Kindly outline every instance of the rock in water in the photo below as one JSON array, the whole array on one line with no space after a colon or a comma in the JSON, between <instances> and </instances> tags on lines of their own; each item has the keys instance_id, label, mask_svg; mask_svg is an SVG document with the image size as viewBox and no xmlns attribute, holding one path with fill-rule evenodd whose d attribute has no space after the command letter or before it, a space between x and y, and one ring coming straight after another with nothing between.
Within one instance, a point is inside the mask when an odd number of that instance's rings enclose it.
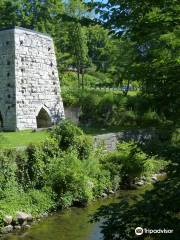
<instances>
[{"instance_id":1,"label":"rock in water","mask_svg":"<svg viewBox=\"0 0 180 240\"><path fill-rule=\"evenodd\" d=\"M141 180L137 182L136 185L141 186L145 185L144 184L144 181Z\"/></svg>"},{"instance_id":2,"label":"rock in water","mask_svg":"<svg viewBox=\"0 0 180 240\"><path fill-rule=\"evenodd\" d=\"M5 234L9 233L13 231L13 226L11 225L7 225L9 226L6 226L1 229L1 233L4 234Z\"/></svg>"},{"instance_id":3,"label":"rock in water","mask_svg":"<svg viewBox=\"0 0 180 240\"><path fill-rule=\"evenodd\" d=\"M6 215L3 220L4 220L5 224L10 225L12 223L13 217L9 215Z\"/></svg>"},{"instance_id":4,"label":"rock in water","mask_svg":"<svg viewBox=\"0 0 180 240\"><path fill-rule=\"evenodd\" d=\"M13 228L15 228L15 230L21 230L21 226L19 225L17 225Z\"/></svg>"},{"instance_id":5,"label":"rock in water","mask_svg":"<svg viewBox=\"0 0 180 240\"><path fill-rule=\"evenodd\" d=\"M108 195L105 193L103 193L102 192L101 197L106 198Z\"/></svg>"},{"instance_id":6,"label":"rock in water","mask_svg":"<svg viewBox=\"0 0 180 240\"><path fill-rule=\"evenodd\" d=\"M32 221L32 215L30 214L28 214L24 212L17 212L16 215L17 221L21 224L22 224L26 221Z\"/></svg>"},{"instance_id":7,"label":"rock in water","mask_svg":"<svg viewBox=\"0 0 180 240\"><path fill-rule=\"evenodd\" d=\"M33 216L30 214L28 214L27 219L28 222L32 222L33 220Z\"/></svg>"},{"instance_id":8,"label":"rock in water","mask_svg":"<svg viewBox=\"0 0 180 240\"><path fill-rule=\"evenodd\" d=\"M158 182L157 176L153 175L155 176L152 176L151 178L154 183Z\"/></svg>"}]
</instances>

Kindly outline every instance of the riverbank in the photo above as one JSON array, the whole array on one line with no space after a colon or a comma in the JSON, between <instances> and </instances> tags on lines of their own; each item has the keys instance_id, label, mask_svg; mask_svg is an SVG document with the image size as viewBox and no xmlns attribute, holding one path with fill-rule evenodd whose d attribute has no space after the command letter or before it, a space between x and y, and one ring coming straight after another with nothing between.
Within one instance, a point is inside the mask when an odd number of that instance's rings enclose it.
<instances>
[{"instance_id":1,"label":"riverbank","mask_svg":"<svg viewBox=\"0 0 180 240\"><path fill-rule=\"evenodd\" d=\"M107 206L113 203L117 203L124 199L129 199L133 196L138 196L148 190L152 188L152 185L148 185L148 186L135 190L118 191L116 194L108 196L107 198L99 199L90 203L86 208L80 208L72 207L69 209L64 210L60 212L55 212L47 217L41 219L41 221L37 221L38 224L33 224L32 227L25 230L16 230L16 232L7 235L2 237L3 240L9 240L30 239L41 240L58 239L61 235L61 239L66 240L82 240L86 239L91 240L99 240L102 236L100 230L100 223L90 223L91 216L95 213L96 210L102 206Z\"/></svg>"},{"instance_id":2,"label":"riverbank","mask_svg":"<svg viewBox=\"0 0 180 240\"><path fill-rule=\"evenodd\" d=\"M98 198L105 197L109 194L118 191L121 185L127 189L132 187L137 181L138 185L142 185L154 174L162 171L167 164L163 159L159 159L155 156L149 155L141 149L139 145L133 141L128 142L124 142L118 145L116 150L111 152L107 151L101 146L94 148L92 138L84 133L80 128L67 121L63 121L57 126L53 128L48 139L41 144L37 145L30 145L23 150L0 150L0 162L1 166L0 171L0 225L10 225L3 220L11 215L15 223L13 226L17 226L21 225L17 219L17 212L26 213L30 214L35 218L45 212L50 212L54 210L65 209L74 206L84 206ZM8 230L12 229L11 225ZM140 179L143 175L144 179Z\"/></svg>"},{"instance_id":3,"label":"riverbank","mask_svg":"<svg viewBox=\"0 0 180 240\"><path fill-rule=\"evenodd\" d=\"M84 205L81 203L78 204L79 208L88 208L97 202L108 202L109 204L109 199L119 199L119 197L124 197L128 195L128 196L137 195L137 196L153 188L153 184L158 182L160 181L164 181L167 177L166 173L162 173L160 174L156 174L151 177L151 181L148 181L146 177L142 177L142 178L136 180L135 184L133 184L132 189L134 190L119 190L115 192L111 190L111 191L102 194L101 197L96 199L88 204ZM43 219L53 215L57 215L56 210L53 210L53 211L41 213L41 214L34 216L33 217L31 213L20 212L20 211L16 212L15 217L8 215L4 216L3 220L5 225L5 226L1 228L0 233L1 233L0 237L2 237L6 234L12 233L16 233L21 231L25 231L35 224L39 223ZM77 208L76 204L70 208L68 209L72 209ZM61 211L64 212L64 210Z\"/></svg>"}]
</instances>

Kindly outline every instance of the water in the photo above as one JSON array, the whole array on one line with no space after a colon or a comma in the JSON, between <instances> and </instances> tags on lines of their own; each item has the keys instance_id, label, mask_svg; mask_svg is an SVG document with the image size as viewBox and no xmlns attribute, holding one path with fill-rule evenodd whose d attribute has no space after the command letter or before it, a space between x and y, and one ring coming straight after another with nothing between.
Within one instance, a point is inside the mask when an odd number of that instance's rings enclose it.
<instances>
[{"instance_id":1,"label":"water","mask_svg":"<svg viewBox=\"0 0 180 240\"><path fill-rule=\"evenodd\" d=\"M14 233L5 237L4 240L103 240L103 237L101 233L100 222L96 223L90 223L89 221L90 217L100 206L104 205L108 205L108 204L117 202L124 197L128 197L129 195L134 194L134 191L122 191L118 195L103 200L99 200L91 204L86 208L73 208L54 214L43 220L39 223L34 225L28 230L24 232Z\"/></svg>"}]
</instances>

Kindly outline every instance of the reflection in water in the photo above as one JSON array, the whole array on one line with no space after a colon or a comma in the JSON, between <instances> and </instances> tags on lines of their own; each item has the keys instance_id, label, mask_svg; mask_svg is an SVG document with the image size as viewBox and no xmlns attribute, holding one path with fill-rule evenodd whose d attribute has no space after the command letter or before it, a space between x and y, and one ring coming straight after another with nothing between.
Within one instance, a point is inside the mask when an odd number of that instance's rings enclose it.
<instances>
[{"instance_id":1,"label":"reflection in water","mask_svg":"<svg viewBox=\"0 0 180 240\"><path fill-rule=\"evenodd\" d=\"M38 224L32 226L32 228L23 233L19 233L10 235L4 238L4 240L103 240L103 236L102 236L100 227L101 223L90 223L89 221L90 217L99 207L103 205L107 205L114 202L119 202L119 196L122 200L122 197L130 195L132 193L128 191L124 191L119 194L118 195L104 200L100 200L95 202L91 204L86 208L72 208L56 214L45 219Z\"/></svg>"}]
</instances>

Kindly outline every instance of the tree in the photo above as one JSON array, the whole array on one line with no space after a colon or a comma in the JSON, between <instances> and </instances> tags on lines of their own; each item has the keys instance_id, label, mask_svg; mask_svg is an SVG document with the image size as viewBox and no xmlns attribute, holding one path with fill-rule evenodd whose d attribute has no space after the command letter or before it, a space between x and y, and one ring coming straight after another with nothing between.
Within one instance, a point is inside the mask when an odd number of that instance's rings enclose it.
<instances>
[{"instance_id":1,"label":"tree","mask_svg":"<svg viewBox=\"0 0 180 240\"><path fill-rule=\"evenodd\" d=\"M111 54L113 46L113 41L110 36L108 30L104 29L103 27L99 25L94 25L96 26L89 26L88 29L88 46L89 56L92 62L92 63L96 65L97 71L107 72L111 62Z\"/></svg>"},{"instance_id":2,"label":"tree","mask_svg":"<svg viewBox=\"0 0 180 240\"><path fill-rule=\"evenodd\" d=\"M87 12L84 6L81 1L77 0L76 1L72 0L70 0L65 4L66 14L70 17L71 17L73 21L70 21L68 25L69 26L68 30L69 36L69 50L73 57L72 60L72 66L74 65L77 72L78 83L78 87L82 87L83 90L84 86L84 77L86 65L88 64L88 54L87 39L86 28L82 26L81 27L80 20L86 13ZM81 78L80 80L80 76L81 74Z\"/></svg>"},{"instance_id":3,"label":"tree","mask_svg":"<svg viewBox=\"0 0 180 240\"><path fill-rule=\"evenodd\" d=\"M179 74L179 45L178 36L180 31L179 28L179 11L180 5L178 0L160 0L162 1L138 0L122 0L116 1L110 0L106 3L96 2L95 7L100 16L99 18L102 24L117 36L122 36L127 40L133 42L137 51L137 55L135 61L136 65L136 69L134 70L135 78L141 82L143 89L143 93L154 96L157 102L158 110L164 114L168 118L170 118L177 122L177 118L180 113L180 98L179 91L180 93Z\"/></svg>"},{"instance_id":4,"label":"tree","mask_svg":"<svg viewBox=\"0 0 180 240\"><path fill-rule=\"evenodd\" d=\"M53 31L57 23L57 19L59 19L60 15L61 13L62 15L63 7L62 2L58 0L17 0L13 1L9 0L3 0L0 6L0 21L1 27L8 27L19 26L44 32L51 33L51 35L54 35L54 31Z\"/></svg>"},{"instance_id":5,"label":"tree","mask_svg":"<svg viewBox=\"0 0 180 240\"><path fill-rule=\"evenodd\" d=\"M73 55L75 66L76 72L77 70L78 82L78 87L82 87L83 90L84 86L84 79L85 69L88 63L88 53L87 42L86 29L81 27L82 26L78 23L72 23L69 30L69 35L71 50L72 55ZM81 76L81 81L80 78L80 74Z\"/></svg>"},{"instance_id":6,"label":"tree","mask_svg":"<svg viewBox=\"0 0 180 240\"><path fill-rule=\"evenodd\" d=\"M113 55L111 64L112 66L112 71L111 69L112 76L117 87L118 86L120 85L125 87L123 91L125 96L127 95L129 90L130 86L131 83L136 80L135 72L136 70L136 64L135 60L137 55L137 51L136 50L135 45L133 42L122 37L123 38L117 39L114 42L115 47L113 49L111 53Z\"/></svg>"}]
</instances>

